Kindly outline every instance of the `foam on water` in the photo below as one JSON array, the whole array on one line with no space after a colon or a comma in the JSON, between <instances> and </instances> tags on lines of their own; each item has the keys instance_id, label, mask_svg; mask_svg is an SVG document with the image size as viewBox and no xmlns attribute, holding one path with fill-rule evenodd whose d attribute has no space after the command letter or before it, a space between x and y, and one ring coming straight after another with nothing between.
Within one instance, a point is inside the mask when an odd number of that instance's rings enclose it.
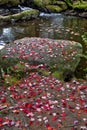
<instances>
[{"instance_id":1,"label":"foam on water","mask_svg":"<svg viewBox=\"0 0 87 130\"><path fill-rule=\"evenodd\" d=\"M60 16L62 14L58 13L48 13L40 12L40 15L38 16L43 17L51 17Z\"/></svg>"}]
</instances>

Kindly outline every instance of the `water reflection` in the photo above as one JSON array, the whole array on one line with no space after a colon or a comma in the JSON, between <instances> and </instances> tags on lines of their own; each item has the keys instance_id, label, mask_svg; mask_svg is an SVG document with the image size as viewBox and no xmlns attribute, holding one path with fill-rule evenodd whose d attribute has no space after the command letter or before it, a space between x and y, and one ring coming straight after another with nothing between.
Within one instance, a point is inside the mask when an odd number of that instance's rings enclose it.
<instances>
[{"instance_id":1,"label":"water reflection","mask_svg":"<svg viewBox=\"0 0 87 130\"><path fill-rule=\"evenodd\" d=\"M3 42L3 43L10 42L13 40L18 39L24 37L45 37L57 39L67 39L71 40L78 41L80 42L81 40L81 36L84 32L85 31L87 30L87 20L85 19L77 18L73 17L69 17L58 14L54 14L54 15L52 14L44 14L39 18L32 21L20 23L16 23L13 25L7 25L4 27L0 27L0 43ZM49 17L47 16L49 15Z\"/></svg>"},{"instance_id":2,"label":"water reflection","mask_svg":"<svg viewBox=\"0 0 87 130\"><path fill-rule=\"evenodd\" d=\"M5 28L1 29L0 34L1 32L0 39L0 44L3 43L3 44L9 41L9 42L14 39L14 35L11 27L7 27L9 28Z\"/></svg>"}]
</instances>

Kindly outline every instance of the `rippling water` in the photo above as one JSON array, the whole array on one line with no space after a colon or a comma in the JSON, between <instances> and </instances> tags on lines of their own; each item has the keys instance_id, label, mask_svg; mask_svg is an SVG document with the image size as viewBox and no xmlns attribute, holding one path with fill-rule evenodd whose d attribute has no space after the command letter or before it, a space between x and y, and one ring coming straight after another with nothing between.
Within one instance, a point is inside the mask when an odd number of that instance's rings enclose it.
<instances>
[{"instance_id":1,"label":"rippling water","mask_svg":"<svg viewBox=\"0 0 87 130\"><path fill-rule=\"evenodd\" d=\"M61 14L47 14L41 13L39 18L36 19L31 21L19 23L15 23L11 25L4 25L0 27L0 44L1 46L7 43L20 38L27 37L42 37L47 38L62 39L73 40L81 43L83 46L84 48L83 42L81 37L87 30L87 19L77 17L69 16L65 16ZM85 66L87 65L86 62L82 61L81 66L82 66L84 62Z\"/></svg>"}]
</instances>

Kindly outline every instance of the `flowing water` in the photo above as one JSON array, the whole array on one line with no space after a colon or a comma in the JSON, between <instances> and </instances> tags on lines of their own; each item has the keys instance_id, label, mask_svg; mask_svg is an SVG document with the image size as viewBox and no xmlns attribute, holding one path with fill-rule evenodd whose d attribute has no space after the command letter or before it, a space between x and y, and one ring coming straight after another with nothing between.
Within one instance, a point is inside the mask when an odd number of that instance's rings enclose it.
<instances>
[{"instance_id":1,"label":"flowing water","mask_svg":"<svg viewBox=\"0 0 87 130\"><path fill-rule=\"evenodd\" d=\"M81 43L83 46L84 48L84 44L81 37L87 30L87 19L77 17L69 16L65 16L62 14L47 14L41 13L39 18L36 19L31 21L19 23L15 23L7 25L4 25L0 27L0 45L4 45L4 44L20 38L27 37L42 37L47 38L62 39L73 40ZM85 60L81 60L78 68L77 69L79 72L80 77L82 77L82 76L83 70L82 72L83 62L85 67L87 66L87 64Z\"/></svg>"}]
</instances>

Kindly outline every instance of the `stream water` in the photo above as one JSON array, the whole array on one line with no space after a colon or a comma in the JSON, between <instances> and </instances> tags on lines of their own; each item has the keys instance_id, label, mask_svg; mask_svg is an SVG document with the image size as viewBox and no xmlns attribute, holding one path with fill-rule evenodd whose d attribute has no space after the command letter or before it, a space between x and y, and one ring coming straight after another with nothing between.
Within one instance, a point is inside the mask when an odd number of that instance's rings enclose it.
<instances>
[{"instance_id":1,"label":"stream water","mask_svg":"<svg viewBox=\"0 0 87 130\"><path fill-rule=\"evenodd\" d=\"M69 16L65 16L62 14L47 14L41 13L39 18L36 19L31 21L19 23L15 23L1 26L0 29L0 45L3 45L14 40L25 37L42 37L47 38L62 39L73 40L79 42L83 45L83 46L85 50L84 44L81 37L87 30L87 19L77 17ZM80 68L80 77L82 76L82 72L83 73L81 68L82 68L84 62L84 66L86 67L87 65L86 61L82 60L81 59L79 70ZM78 68L77 70L79 71Z\"/></svg>"}]
</instances>

